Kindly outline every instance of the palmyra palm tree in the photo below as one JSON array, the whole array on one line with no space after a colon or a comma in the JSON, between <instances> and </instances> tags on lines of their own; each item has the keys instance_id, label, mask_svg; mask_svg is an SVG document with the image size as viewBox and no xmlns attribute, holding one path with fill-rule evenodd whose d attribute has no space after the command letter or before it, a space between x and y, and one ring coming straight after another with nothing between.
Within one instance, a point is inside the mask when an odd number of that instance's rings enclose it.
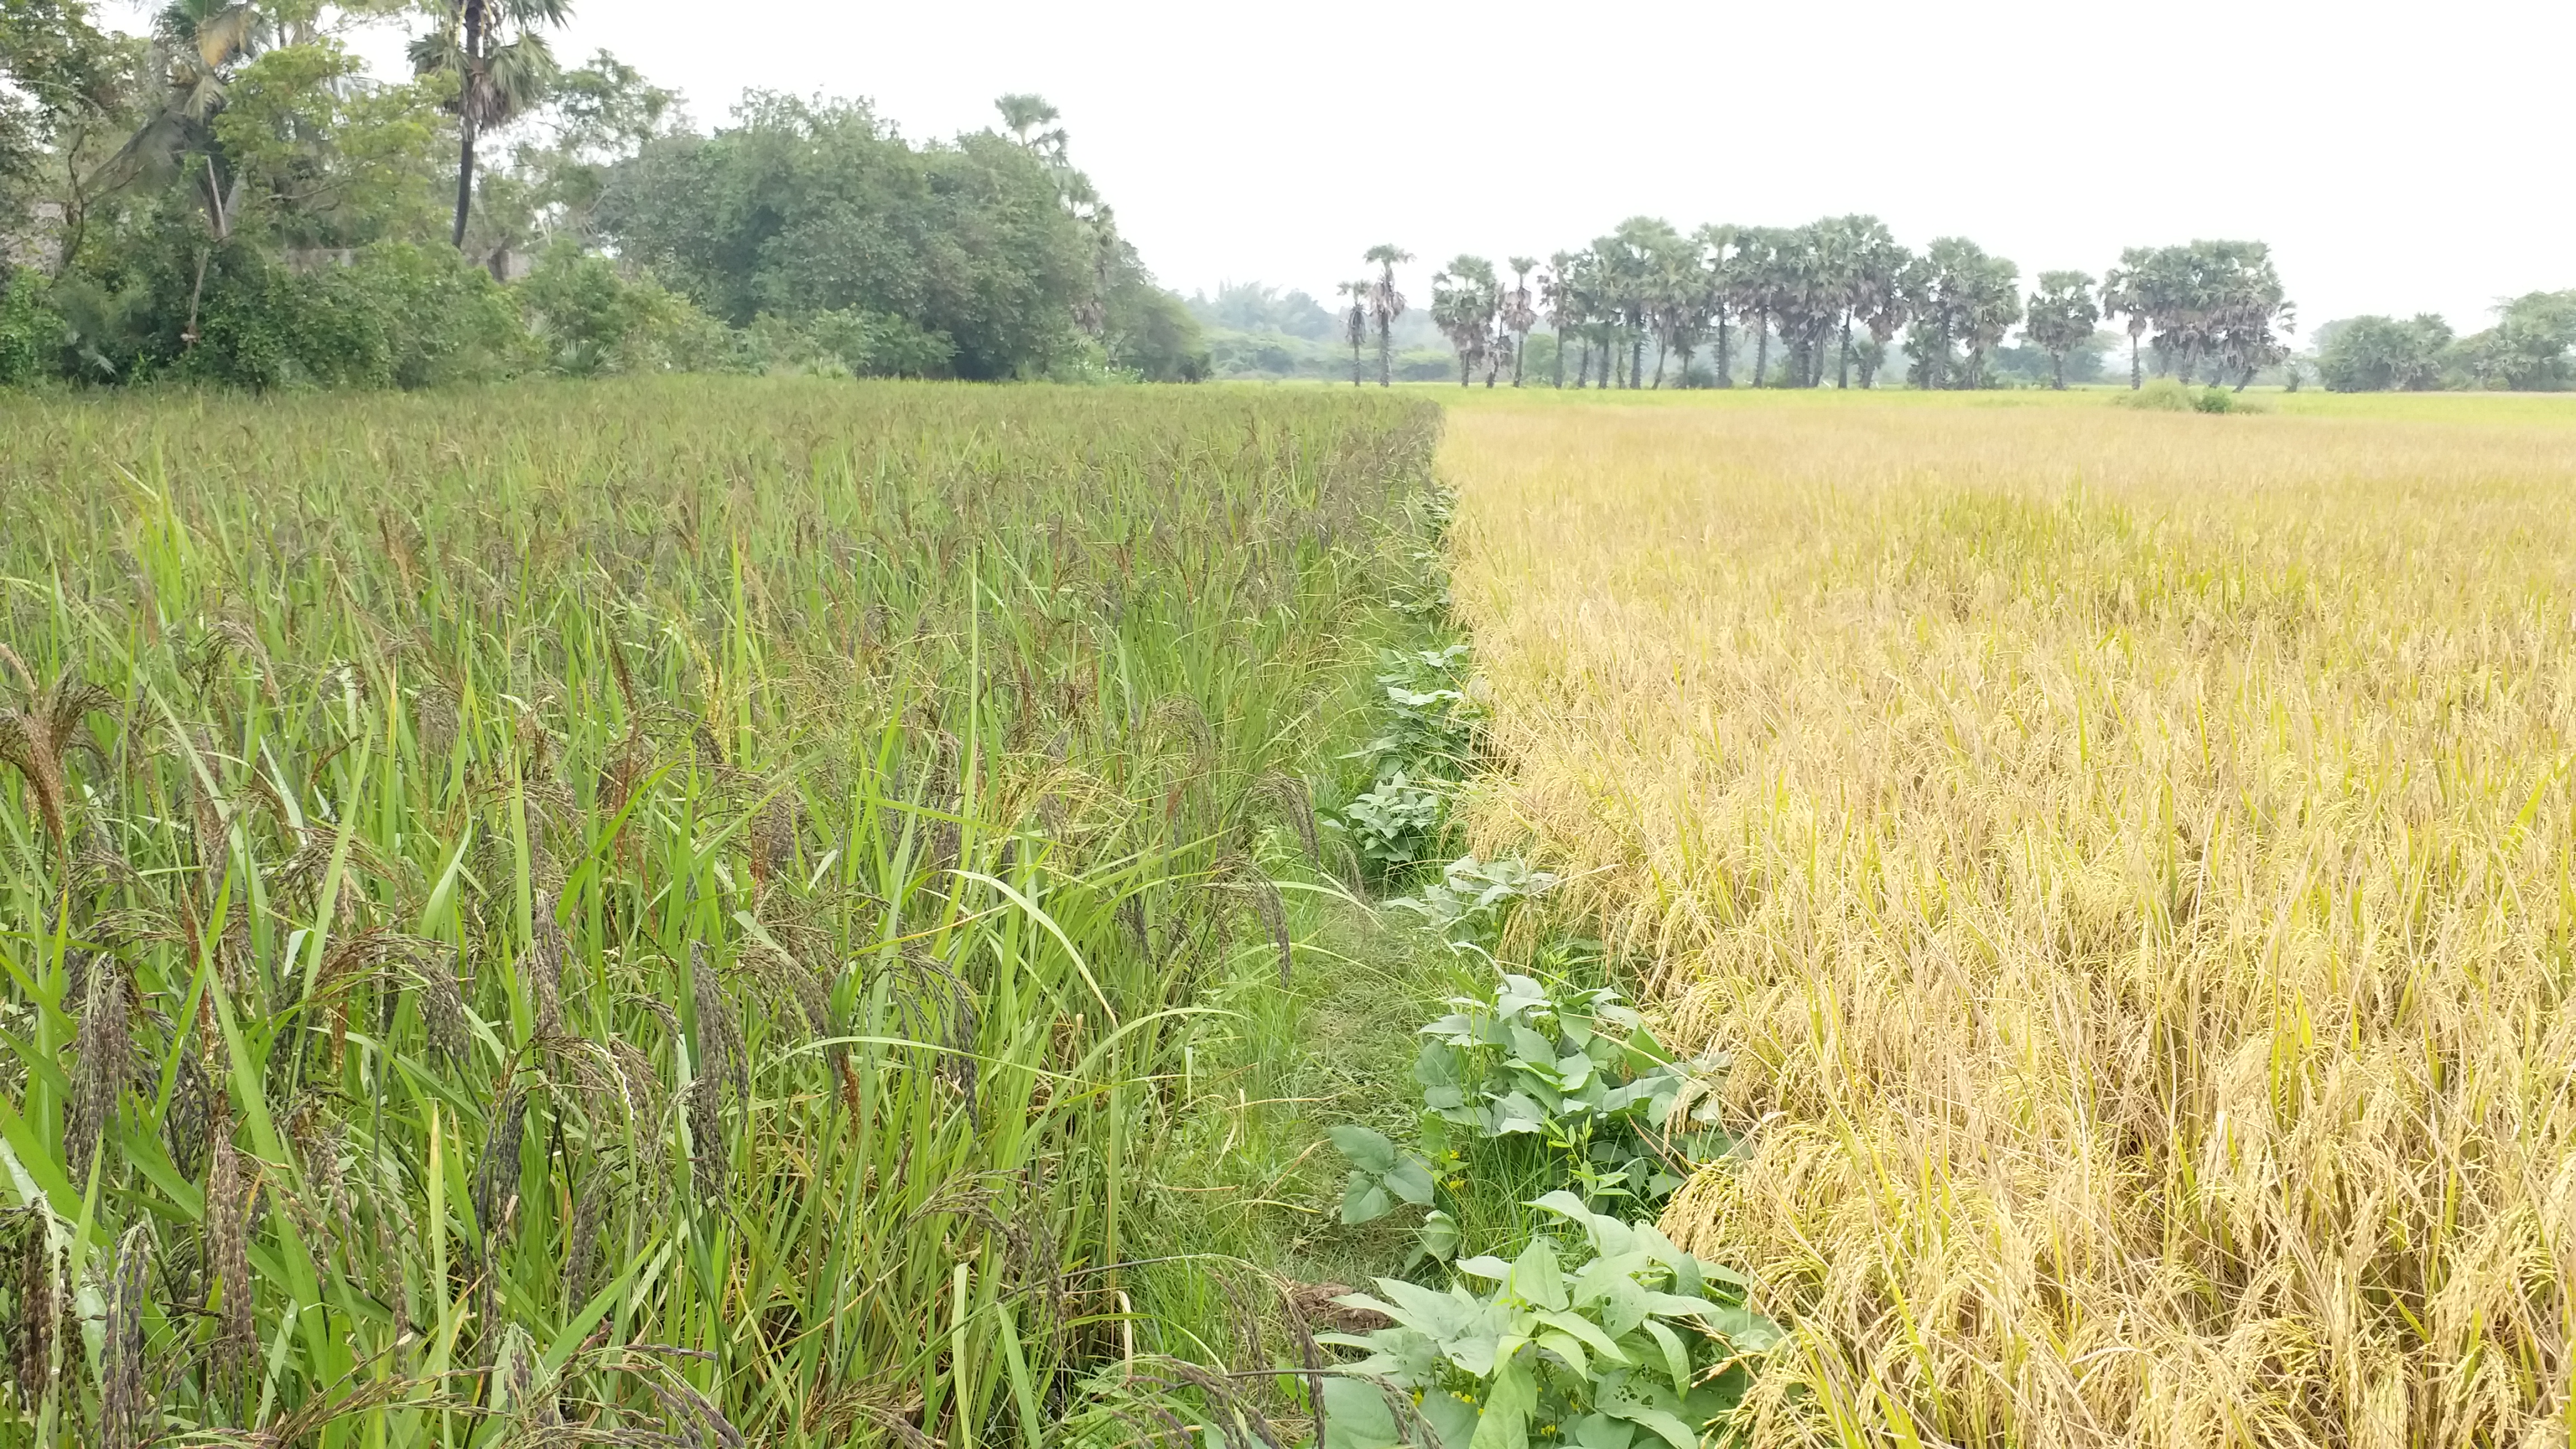
<instances>
[{"instance_id":1,"label":"palmyra palm tree","mask_svg":"<svg viewBox=\"0 0 2576 1449\"><path fill-rule=\"evenodd\" d=\"M1539 292L1546 317L1556 337L1553 377L1553 385L1561 390L1563 386L1563 356L1569 332L1581 315L1579 291L1574 274L1578 258L1561 250L1550 257L1547 271L1541 274Z\"/></svg>"},{"instance_id":2,"label":"palmyra palm tree","mask_svg":"<svg viewBox=\"0 0 2576 1449\"><path fill-rule=\"evenodd\" d=\"M2121 265L2105 271L2100 294L2100 306L2103 317L2124 316L2132 347L2132 390L2142 387L2141 339L2151 323L2155 308L2147 277L2148 249L2130 248L2123 251Z\"/></svg>"},{"instance_id":3,"label":"palmyra palm tree","mask_svg":"<svg viewBox=\"0 0 2576 1449\"><path fill-rule=\"evenodd\" d=\"M1381 275L1370 283L1367 304L1378 337L1381 387L1391 387L1391 329L1393 321L1406 311L1407 301L1394 285L1393 266L1413 260L1413 255L1391 244L1380 244L1367 249L1363 260L1379 265Z\"/></svg>"},{"instance_id":4,"label":"palmyra palm tree","mask_svg":"<svg viewBox=\"0 0 2576 1449\"><path fill-rule=\"evenodd\" d=\"M416 74L453 76L458 90L449 104L460 120L460 157L452 243L462 249L471 207L478 133L501 126L541 104L559 69L537 26L562 24L570 16L570 0L455 0L453 22L414 39L408 53ZM504 29L516 29L516 38L502 41Z\"/></svg>"},{"instance_id":5,"label":"palmyra palm tree","mask_svg":"<svg viewBox=\"0 0 2576 1449\"><path fill-rule=\"evenodd\" d=\"M1516 277L1515 285L1503 295L1498 326L1512 337L1512 387L1522 386L1523 357L1527 337L1538 321L1529 282L1529 273L1538 266L1534 258L1515 256L1507 260Z\"/></svg>"},{"instance_id":6,"label":"palmyra palm tree","mask_svg":"<svg viewBox=\"0 0 2576 1449\"><path fill-rule=\"evenodd\" d=\"M1372 284L1367 278L1337 284L1337 291L1351 300L1344 319L1347 340L1353 352L1353 387L1362 386L1362 350L1367 338L1369 327L1368 300Z\"/></svg>"}]
</instances>

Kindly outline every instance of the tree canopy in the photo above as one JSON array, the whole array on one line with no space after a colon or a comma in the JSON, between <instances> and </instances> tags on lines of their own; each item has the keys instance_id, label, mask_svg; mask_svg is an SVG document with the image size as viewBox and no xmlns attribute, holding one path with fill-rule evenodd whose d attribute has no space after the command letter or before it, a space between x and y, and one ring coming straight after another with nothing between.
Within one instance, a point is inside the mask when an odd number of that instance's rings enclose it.
<instances>
[{"instance_id":1,"label":"tree canopy","mask_svg":"<svg viewBox=\"0 0 2576 1449\"><path fill-rule=\"evenodd\" d=\"M568 12L561 0L425 0L406 77L370 76L343 39L384 7L261 0L169 0L144 38L104 31L81 0L0 0L0 382L56 377L103 384L175 377L250 385L425 383L525 371L671 367L790 368L994 379L1051 376L1197 377L1207 366L1197 321L1155 282L1087 177L1071 164L1068 131L1040 96L1002 96L996 127L932 143L909 142L863 103L750 93L722 126L701 134L686 125L679 98L605 52L576 67L557 64L545 36Z\"/></svg>"}]
</instances>

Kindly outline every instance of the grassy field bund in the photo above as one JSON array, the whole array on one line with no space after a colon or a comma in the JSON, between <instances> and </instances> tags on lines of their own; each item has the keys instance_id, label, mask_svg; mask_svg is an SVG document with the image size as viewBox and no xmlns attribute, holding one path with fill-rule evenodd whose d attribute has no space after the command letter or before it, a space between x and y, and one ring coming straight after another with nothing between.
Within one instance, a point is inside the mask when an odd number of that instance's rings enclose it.
<instances>
[{"instance_id":1,"label":"grassy field bund","mask_svg":"<svg viewBox=\"0 0 2576 1449\"><path fill-rule=\"evenodd\" d=\"M2266 416L2131 413L2090 396L1738 395L1467 397L1449 416L1440 469L1460 494L1455 590L1491 688L1490 745L1505 769L1481 806L1480 842L1533 850L1642 971L1683 1042L1733 1048L1727 1100L1748 1135L1737 1161L1704 1171L1665 1214L1677 1239L1746 1271L1794 1335L1751 1400L1755 1444L2503 1446L2567 1443L2576 1338L2576 409L2567 398L2266 398Z\"/></svg>"},{"instance_id":2,"label":"grassy field bund","mask_svg":"<svg viewBox=\"0 0 2576 1449\"><path fill-rule=\"evenodd\" d=\"M1213 1092L1229 997L1290 973L1295 942L1273 875L1312 870L1313 834L1368 720L1379 643L1403 640L1437 411L1419 397L695 380L410 396L0 401L0 1087L0 1441L12 1445L946 1445L1132 1440L1158 1385L1210 1398L1158 1352L1225 1361L1235 1311L1164 1215L1155 1165Z\"/></svg>"}]
</instances>

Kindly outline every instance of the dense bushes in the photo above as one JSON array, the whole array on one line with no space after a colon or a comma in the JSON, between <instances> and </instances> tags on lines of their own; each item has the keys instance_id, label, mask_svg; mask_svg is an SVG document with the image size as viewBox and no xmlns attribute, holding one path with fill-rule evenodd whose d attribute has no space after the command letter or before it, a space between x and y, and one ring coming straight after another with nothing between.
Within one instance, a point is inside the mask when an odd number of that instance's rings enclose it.
<instances>
[{"instance_id":1,"label":"dense bushes","mask_svg":"<svg viewBox=\"0 0 2576 1449\"><path fill-rule=\"evenodd\" d=\"M1037 96L1000 98L1006 128L910 143L862 105L754 94L711 136L686 132L671 94L603 52L570 73L530 61L529 89L464 148L462 197L453 69L401 82L379 79L338 40L265 5L161 8L146 39L101 30L84 0L0 0L0 254L46 275L6 282L0 383L59 378L104 385L177 380L252 387L423 386L534 371L570 374L740 368L967 378L1191 378L1207 370L1194 321L1146 272ZM447 55L437 33L414 37L418 55ZM453 24L453 6L430 5L434 25Z\"/></svg>"},{"instance_id":2,"label":"dense bushes","mask_svg":"<svg viewBox=\"0 0 2576 1449\"><path fill-rule=\"evenodd\" d=\"M1181 379L1202 368L1196 322L1152 281L1058 144L978 132L945 144L911 145L860 103L823 103L755 92L736 110L734 125L711 134L657 137L611 173L594 220L601 233L717 318L742 329L760 326L773 341L781 325L810 334L797 357L858 373L995 379L1116 369L1155 379Z\"/></svg>"},{"instance_id":3,"label":"dense bushes","mask_svg":"<svg viewBox=\"0 0 2576 1449\"><path fill-rule=\"evenodd\" d=\"M2446 320L2428 313L2404 320L2374 315L2338 320L2319 328L2318 368L2325 386L2334 391L2425 390L2447 387L2558 391L2576 383L2576 290L2530 293L2499 306L2497 326L2457 340Z\"/></svg>"}]
</instances>

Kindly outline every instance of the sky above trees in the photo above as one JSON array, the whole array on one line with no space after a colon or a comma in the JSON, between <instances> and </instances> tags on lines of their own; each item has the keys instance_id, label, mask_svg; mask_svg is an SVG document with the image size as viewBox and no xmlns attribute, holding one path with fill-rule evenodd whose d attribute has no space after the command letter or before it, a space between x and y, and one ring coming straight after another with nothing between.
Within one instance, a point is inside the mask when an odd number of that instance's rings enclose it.
<instances>
[{"instance_id":1,"label":"sky above trees","mask_svg":"<svg viewBox=\"0 0 2576 1449\"><path fill-rule=\"evenodd\" d=\"M1330 295L1369 242L1394 237L1420 258L1549 250L1636 214L1723 215L1759 225L1856 210L1883 216L1902 238L1966 234L2031 270L2109 265L2122 247L2225 235L2269 240L2304 317L2435 311L2472 328L2499 297L2568 285L2576 196L2547 173L2564 126L2559 68L2576 47L2576 10L2551 0L2464 0L2416 13L2305 0L2251 0L2203 16L2010 0L1749 7L1651 0L1608 9L1499 0L1467 10L1409 0L1309 0L1291 7L1210 6L1173 0L993 0L974 6L851 6L820 0L733 0L717 21L680 0L587 0L556 42L567 57L605 47L686 96L700 123L718 121L746 86L870 97L913 136L985 127L995 93L1036 89L1057 103L1148 265L1181 291L1252 277ZM1406 281L1428 296L1429 259Z\"/></svg>"}]
</instances>

